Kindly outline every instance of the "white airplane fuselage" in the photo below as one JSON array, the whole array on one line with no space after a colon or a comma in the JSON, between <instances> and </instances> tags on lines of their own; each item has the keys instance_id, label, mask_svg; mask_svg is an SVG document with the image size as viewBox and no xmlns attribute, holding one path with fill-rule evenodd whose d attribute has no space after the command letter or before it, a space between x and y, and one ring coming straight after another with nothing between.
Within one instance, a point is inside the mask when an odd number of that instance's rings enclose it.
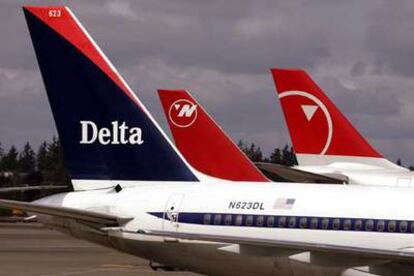
<instances>
[{"instance_id":1,"label":"white airplane fuselage","mask_svg":"<svg viewBox=\"0 0 414 276\"><path fill-rule=\"evenodd\" d=\"M229 243L215 243L185 240L141 234L148 232L171 232L206 235L217 235L238 239L258 239L272 241L287 241L309 244L376 250L385 252L414 249L414 190L401 188L354 187L326 185L259 183L211 183L143 182L132 188L125 188L117 194L113 189L94 191L74 192L55 195L38 200L40 204L66 207L103 212L133 219L120 229L110 229L107 236L95 233L86 226L66 219L39 215L40 220L46 224L75 236L117 248L123 251L153 260L168 265L207 274L225 274L238 272L248 275L259 271L263 274L271 274L275 268L276 257L283 259L301 252L274 251L265 253L248 253L234 252ZM342 267L365 265L364 261L355 263L351 260ZM277 267L289 266L289 262L283 261ZM384 228L376 229L382 221ZM322 265L335 266L335 262ZM344 231L346 222L350 228ZM312 225L317 221L318 226ZM235 263L240 264L237 269Z\"/></svg>"},{"instance_id":2,"label":"white airplane fuselage","mask_svg":"<svg viewBox=\"0 0 414 276\"><path fill-rule=\"evenodd\" d=\"M349 267L377 264L385 261L412 262L414 243L414 191L406 188L353 187L338 185L321 185L251 182L247 183L207 180L192 168L173 145L142 103L70 10L63 6L30 6L23 9L37 58L75 192L56 195L41 199L33 203L26 203L1 200L2 207L18 206L38 214L39 221L75 236L108 246L170 266L207 274L268 275L276 272L285 275L280 268L290 264L290 260L328 267L339 267L339 271Z\"/></svg>"},{"instance_id":3,"label":"white airplane fuselage","mask_svg":"<svg viewBox=\"0 0 414 276\"><path fill-rule=\"evenodd\" d=\"M348 184L374 186L404 187L414 187L414 172L406 170L398 170L398 171L380 168L381 169L369 169L352 167L346 168L344 167L340 168L333 166L296 166L295 168L300 170L317 174L328 175L339 175L346 176Z\"/></svg>"}]
</instances>

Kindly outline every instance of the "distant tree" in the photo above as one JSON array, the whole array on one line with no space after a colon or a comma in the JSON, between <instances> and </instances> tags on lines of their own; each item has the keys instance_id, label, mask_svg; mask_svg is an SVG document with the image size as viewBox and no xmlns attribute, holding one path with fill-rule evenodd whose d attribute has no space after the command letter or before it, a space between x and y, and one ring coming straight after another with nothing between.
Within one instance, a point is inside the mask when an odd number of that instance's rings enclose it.
<instances>
[{"instance_id":1,"label":"distant tree","mask_svg":"<svg viewBox=\"0 0 414 276\"><path fill-rule=\"evenodd\" d=\"M59 140L54 136L51 143L48 144L47 149L47 158L46 165L47 169L46 174L46 179L54 183L64 184L70 182L68 172L64 161L62 148Z\"/></svg>"},{"instance_id":2,"label":"distant tree","mask_svg":"<svg viewBox=\"0 0 414 276\"><path fill-rule=\"evenodd\" d=\"M4 150L1 144L1 141L0 143L0 171L1 171L3 170L2 165L2 160L4 156Z\"/></svg>"},{"instance_id":3,"label":"distant tree","mask_svg":"<svg viewBox=\"0 0 414 276\"><path fill-rule=\"evenodd\" d=\"M30 142L27 142L24 147L22 152L19 154L19 158L18 160L20 171L28 173L32 173L35 171L36 163L36 157L34 152L32 148L29 143Z\"/></svg>"},{"instance_id":4,"label":"distant tree","mask_svg":"<svg viewBox=\"0 0 414 276\"><path fill-rule=\"evenodd\" d=\"M256 146L253 142L252 144L251 142L250 147L247 148L247 156L248 156L250 160L255 161L256 157Z\"/></svg>"},{"instance_id":5,"label":"distant tree","mask_svg":"<svg viewBox=\"0 0 414 276\"><path fill-rule=\"evenodd\" d=\"M46 141L44 141L39 147L36 158L37 160L37 170L41 172L45 172L48 168L49 167L48 160L48 153L47 148L48 150L48 145Z\"/></svg>"},{"instance_id":6,"label":"distant tree","mask_svg":"<svg viewBox=\"0 0 414 276\"><path fill-rule=\"evenodd\" d=\"M401 159L399 157L396 162L397 165L402 166L403 166L402 163Z\"/></svg>"},{"instance_id":7,"label":"distant tree","mask_svg":"<svg viewBox=\"0 0 414 276\"><path fill-rule=\"evenodd\" d=\"M291 157L293 164L292 166L298 165L297 157L293 147L291 147L290 150Z\"/></svg>"},{"instance_id":8,"label":"distant tree","mask_svg":"<svg viewBox=\"0 0 414 276\"><path fill-rule=\"evenodd\" d=\"M241 140L239 140L238 145L239 148L245 153L248 158L254 162L262 162L263 160L263 154L261 148L253 143L249 144Z\"/></svg>"},{"instance_id":9,"label":"distant tree","mask_svg":"<svg viewBox=\"0 0 414 276\"><path fill-rule=\"evenodd\" d=\"M3 158L4 154L4 150L0 141L0 159Z\"/></svg>"},{"instance_id":10,"label":"distant tree","mask_svg":"<svg viewBox=\"0 0 414 276\"><path fill-rule=\"evenodd\" d=\"M283 147L282 152L282 164L288 166L289 166L289 158L290 154L289 147L287 144Z\"/></svg>"},{"instance_id":11,"label":"distant tree","mask_svg":"<svg viewBox=\"0 0 414 276\"><path fill-rule=\"evenodd\" d=\"M297 164L297 161L296 156L294 152L293 147L288 147L290 146L286 144L283 149L282 152L282 164L288 166L293 166Z\"/></svg>"},{"instance_id":12,"label":"distant tree","mask_svg":"<svg viewBox=\"0 0 414 276\"><path fill-rule=\"evenodd\" d=\"M259 145L253 153L252 160L254 162L262 162L263 160L263 154L261 149Z\"/></svg>"},{"instance_id":13,"label":"distant tree","mask_svg":"<svg viewBox=\"0 0 414 276\"><path fill-rule=\"evenodd\" d=\"M48 144L47 151L48 164L49 163L57 165L60 161L60 143L58 139L54 136L53 135L52 142Z\"/></svg>"},{"instance_id":14,"label":"distant tree","mask_svg":"<svg viewBox=\"0 0 414 276\"><path fill-rule=\"evenodd\" d=\"M278 164L282 164L282 156L281 152L279 148L275 148L271 154L270 156L270 160L268 160L272 163Z\"/></svg>"},{"instance_id":15,"label":"distant tree","mask_svg":"<svg viewBox=\"0 0 414 276\"><path fill-rule=\"evenodd\" d=\"M18 152L15 146L13 145L7 153L2 159L2 166L5 171L11 171L15 172L18 171Z\"/></svg>"}]
</instances>

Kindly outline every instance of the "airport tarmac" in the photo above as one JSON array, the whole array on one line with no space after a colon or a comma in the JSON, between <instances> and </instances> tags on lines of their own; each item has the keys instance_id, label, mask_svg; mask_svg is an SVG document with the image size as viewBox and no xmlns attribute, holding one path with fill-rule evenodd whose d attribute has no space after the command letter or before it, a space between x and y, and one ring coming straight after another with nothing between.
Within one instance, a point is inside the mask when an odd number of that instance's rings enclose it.
<instances>
[{"instance_id":1,"label":"airport tarmac","mask_svg":"<svg viewBox=\"0 0 414 276\"><path fill-rule=\"evenodd\" d=\"M197 274L186 272L173 272L153 271L148 265L148 260L142 259L107 248L84 241L76 239L58 232L43 228L41 224L33 223L0 223L0 275L37 275L47 276L74 275L141 275L188 276Z\"/></svg>"}]
</instances>

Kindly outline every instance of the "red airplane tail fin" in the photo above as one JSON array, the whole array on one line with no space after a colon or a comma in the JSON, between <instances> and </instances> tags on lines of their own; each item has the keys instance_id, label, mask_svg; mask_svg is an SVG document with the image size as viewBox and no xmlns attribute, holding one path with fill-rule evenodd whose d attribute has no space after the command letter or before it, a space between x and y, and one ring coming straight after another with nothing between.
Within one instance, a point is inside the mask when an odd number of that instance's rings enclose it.
<instances>
[{"instance_id":1,"label":"red airplane tail fin","mask_svg":"<svg viewBox=\"0 0 414 276\"><path fill-rule=\"evenodd\" d=\"M262 182L269 181L255 166L233 142L208 114L202 107L187 91L181 90L158 90L159 96L168 122L177 147L192 166L203 173L215 177L235 181L255 181Z\"/></svg>"},{"instance_id":2,"label":"red airplane tail fin","mask_svg":"<svg viewBox=\"0 0 414 276\"><path fill-rule=\"evenodd\" d=\"M353 162L357 157L358 163L374 163L378 166L378 161L385 160L380 153L376 151L349 121L304 70L294 69L271 69L277 91L287 124L294 148L298 158L299 165L318 165L336 162Z\"/></svg>"}]
</instances>

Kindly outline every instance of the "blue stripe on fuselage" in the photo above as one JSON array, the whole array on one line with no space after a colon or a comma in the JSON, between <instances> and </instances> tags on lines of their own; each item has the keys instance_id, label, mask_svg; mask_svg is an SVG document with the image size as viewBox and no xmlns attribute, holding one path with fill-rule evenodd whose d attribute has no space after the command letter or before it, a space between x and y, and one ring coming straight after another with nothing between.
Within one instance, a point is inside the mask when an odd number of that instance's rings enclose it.
<instances>
[{"instance_id":1,"label":"blue stripe on fuselage","mask_svg":"<svg viewBox=\"0 0 414 276\"><path fill-rule=\"evenodd\" d=\"M414 221L358 218L319 217L266 215L236 214L232 213L212 213L190 212L180 212L178 215L178 223L199 224L197 225L214 226L245 227L276 228L291 229L325 230L342 231L384 232L389 233L403 233L410 234L414 233ZM162 219L169 220L162 212L149 212L149 214ZM270 225L269 221L273 221Z\"/></svg>"}]
</instances>

